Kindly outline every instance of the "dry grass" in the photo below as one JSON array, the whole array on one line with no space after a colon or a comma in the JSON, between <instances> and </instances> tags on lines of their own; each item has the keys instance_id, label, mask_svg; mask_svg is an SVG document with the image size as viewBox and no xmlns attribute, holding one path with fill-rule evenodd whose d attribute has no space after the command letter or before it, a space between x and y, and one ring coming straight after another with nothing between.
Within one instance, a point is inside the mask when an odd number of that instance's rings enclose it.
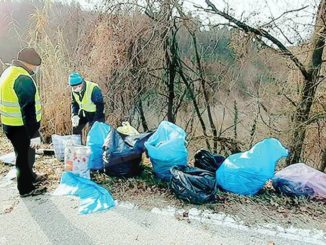
<instances>
[{"instance_id":1,"label":"dry grass","mask_svg":"<svg viewBox=\"0 0 326 245\"><path fill-rule=\"evenodd\" d=\"M4 176L8 173L11 168L10 166L5 164L1 162L0 163L0 179L3 175Z\"/></svg>"},{"instance_id":2,"label":"dry grass","mask_svg":"<svg viewBox=\"0 0 326 245\"><path fill-rule=\"evenodd\" d=\"M36 172L46 174L46 181L42 184L47 187L48 191L51 191L57 188L58 184L60 183L60 179L62 174L64 170L64 163L59 161L56 159L52 157L46 157L44 156L36 160L35 164L35 168Z\"/></svg>"},{"instance_id":3,"label":"dry grass","mask_svg":"<svg viewBox=\"0 0 326 245\"><path fill-rule=\"evenodd\" d=\"M109 190L115 199L122 201L127 201L135 203L145 208L150 208L156 206L164 207L164 206L176 204L181 204L180 201L175 199L173 195L168 188L167 183L162 182L158 180L154 177L152 173L151 168L146 167L144 171L141 176L134 178L124 179L112 177L109 177L104 174L98 174L93 177L94 181L102 185Z\"/></svg>"},{"instance_id":4,"label":"dry grass","mask_svg":"<svg viewBox=\"0 0 326 245\"><path fill-rule=\"evenodd\" d=\"M6 138L1 129L0 130L0 156L11 152L13 149L8 139ZM1 162L0 163L0 178L8 172L11 168L12 167Z\"/></svg>"},{"instance_id":5,"label":"dry grass","mask_svg":"<svg viewBox=\"0 0 326 245\"><path fill-rule=\"evenodd\" d=\"M71 115L70 110L71 100L70 89L68 85L68 76L71 71L71 62L61 30L52 30L52 36L56 36L53 40L48 34L48 5L44 9L38 10L33 14L32 19L34 24L31 28L29 45L36 47L42 58L42 68L40 74L37 78L39 84L43 109L42 127L41 130L44 137L45 141L49 142L49 137L53 134L69 134L71 131L71 125L70 121Z\"/></svg>"}]
</instances>

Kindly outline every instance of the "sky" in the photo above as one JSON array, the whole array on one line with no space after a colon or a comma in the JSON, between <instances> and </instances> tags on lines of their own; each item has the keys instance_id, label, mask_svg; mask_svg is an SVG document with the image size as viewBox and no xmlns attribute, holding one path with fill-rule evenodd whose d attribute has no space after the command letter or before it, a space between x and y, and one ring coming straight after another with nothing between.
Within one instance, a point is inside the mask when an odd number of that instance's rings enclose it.
<instances>
[{"instance_id":1,"label":"sky","mask_svg":"<svg viewBox=\"0 0 326 245\"><path fill-rule=\"evenodd\" d=\"M307 5L316 5L317 0L228 0L230 1L224 0L211 0L218 8L223 8L226 6L224 2L228 2L230 7L233 9L236 15L240 15L244 12L249 13L253 11L258 11L261 16L267 16L271 12L276 15L280 14L283 11L287 9L296 8ZM197 5L206 7L205 0L184 0L185 5L190 9L194 9L192 5ZM85 8L90 8L102 0L77 0ZM71 0L60 0L63 2L68 2ZM314 11L310 7L310 11Z\"/></svg>"},{"instance_id":2,"label":"sky","mask_svg":"<svg viewBox=\"0 0 326 245\"><path fill-rule=\"evenodd\" d=\"M291 41L295 43L306 40L311 35L312 29L312 25L314 21L314 14L319 1L320 0L211 0L219 10L227 10L235 17L242 20L251 25L256 26L260 24L269 22L271 17L276 18L286 11L300 8L306 6L306 8L298 13L296 12L287 14L276 22L279 28L281 28L289 39ZM184 4L187 9L193 12L195 11L203 21L204 24L227 23L224 19L216 15L209 15L203 11L193 6L195 5L205 7L207 7L205 0L184 0ZM101 0L80 0L78 1L84 9L91 8L95 5L101 2ZM290 44L282 35L279 31L274 31L273 35ZM60 0L66 2L71 0Z\"/></svg>"},{"instance_id":3,"label":"sky","mask_svg":"<svg viewBox=\"0 0 326 245\"><path fill-rule=\"evenodd\" d=\"M306 40L311 34L314 21L314 14L319 1L317 0L228 0L211 0L219 10L228 10L231 15L255 27L262 25L264 23L270 22L271 18L276 18L283 14L284 12L305 7L301 12L292 12L285 15L276 22L277 26L285 33L287 38L294 43ZM206 24L211 23L211 24L218 23L227 23L224 18L213 15L204 14L202 10L199 14ZM185 0L186 6L191 9L194 9L193 5L207 6L204 0ZM272 28L276 31L271 31L271 33L282 41L290 45L291 43L287 41L287 40L277 28Z\"/></svg>"}]
</instances>

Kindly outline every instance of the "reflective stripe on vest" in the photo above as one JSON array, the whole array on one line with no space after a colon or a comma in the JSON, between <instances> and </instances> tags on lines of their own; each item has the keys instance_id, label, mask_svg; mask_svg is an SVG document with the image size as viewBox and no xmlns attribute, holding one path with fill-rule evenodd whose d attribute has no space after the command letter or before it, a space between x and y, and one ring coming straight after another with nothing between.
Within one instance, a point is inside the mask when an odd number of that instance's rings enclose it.
<instances>
[{"instance_id":1,"label":"reflective stripe on vest","mask_svg":"<svg viewBox=\"0 0 326 245\"><path fill-rule=\"evenodd\" d=\"M85 86L86 86L84 95L83 96L82 100L80 100L78 93L72 92L73 95L75 99L79 106L80 110L82 110L88 112L96 112L96 106L91 100L93 89L98 86L97 84L89 81L85 81Z\"/></svg>"},{"instance_id":2,"label":"reflective stripe on vest","mask_svg":"<svg viewBox=\"0 0 326 245\"><path fill-rule=\"evenodd\" d=\"M0 78L0 107L1 121L4 125L15 126L23 126L24 124L22 116L18 98L16 93L14 87L15 82L20 75L25 75L29 77L33 80L36 89L35 98L35 104L36 120L39 122L41 119L41 106L39 92L35 82L27 71L24 68L13 66L8 67L3 73Z\"/></svg>"}]
</instances>

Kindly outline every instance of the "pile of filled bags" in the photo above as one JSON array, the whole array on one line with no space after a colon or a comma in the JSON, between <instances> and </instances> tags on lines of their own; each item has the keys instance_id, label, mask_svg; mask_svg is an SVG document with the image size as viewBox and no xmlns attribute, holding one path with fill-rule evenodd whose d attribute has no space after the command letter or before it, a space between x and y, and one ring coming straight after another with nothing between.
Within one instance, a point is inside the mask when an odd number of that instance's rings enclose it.
<instances>
[{"instance_id":1,"label":"pile of filled bags","mask_svg":"<svg viewBox=\"0 0 326 245\"><path fill-rule=\"evenodd\" d=\"M217 189L242 195L255 195L264 187L267 181L271 180L275 189L284 195L301 196L318 199L326 199L326 175L301 163L292 165L275 174L276 166L279 160L288 156L288 151L276 138L267 138L257 143L247 151L230 155L226 158L203 149L196 152L194 156L194 166L188 165L189 155L187 148L186 133L183 129L172 123L163 120L155 131L140 133L127 122L116 129L104 123L95 122L88 134L86 147L76 144L81 139L74 139L75 144L66 144L65 155L65 169L72 172L80 177L89 178L89 170L102 171L109 176L128 178L140 175L143 169L142 164L145 155L149 158L152 165L153 174L160 180L168 183L171 190L180 199L196 204L201 204L215 201ZM83 152L84 158L80 156L79 152Z\"/></svg>"}]
</instances>

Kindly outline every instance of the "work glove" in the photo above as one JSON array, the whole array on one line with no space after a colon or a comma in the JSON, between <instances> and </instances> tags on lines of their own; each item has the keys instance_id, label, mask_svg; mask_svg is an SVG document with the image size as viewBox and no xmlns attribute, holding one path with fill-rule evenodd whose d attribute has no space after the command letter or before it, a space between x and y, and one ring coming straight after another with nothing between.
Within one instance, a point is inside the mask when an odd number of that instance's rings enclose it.
<instances>
[{"instance_id":1,"label":"work glove","mask_svg":"<svg viewBox=\"0 0 326 245\"><path fill-rule=\"evenodd\" d=\"M77 127L79 124L80 117L78 115L74 115L74 117L73 115L71 119L72 121L72 125L73 127Z\"/></svg>"},{"instance_id":2,"label":"work glove","mask_svg":"<svg viewBox=\"0 0 326 245\"><path fill-rule=\"evenodd\" d=\"M41 142L41 138L39 137L37 137L30 140L30 147L34 149L36 149L40 146Z\"/></svg>"}]
</instances>

